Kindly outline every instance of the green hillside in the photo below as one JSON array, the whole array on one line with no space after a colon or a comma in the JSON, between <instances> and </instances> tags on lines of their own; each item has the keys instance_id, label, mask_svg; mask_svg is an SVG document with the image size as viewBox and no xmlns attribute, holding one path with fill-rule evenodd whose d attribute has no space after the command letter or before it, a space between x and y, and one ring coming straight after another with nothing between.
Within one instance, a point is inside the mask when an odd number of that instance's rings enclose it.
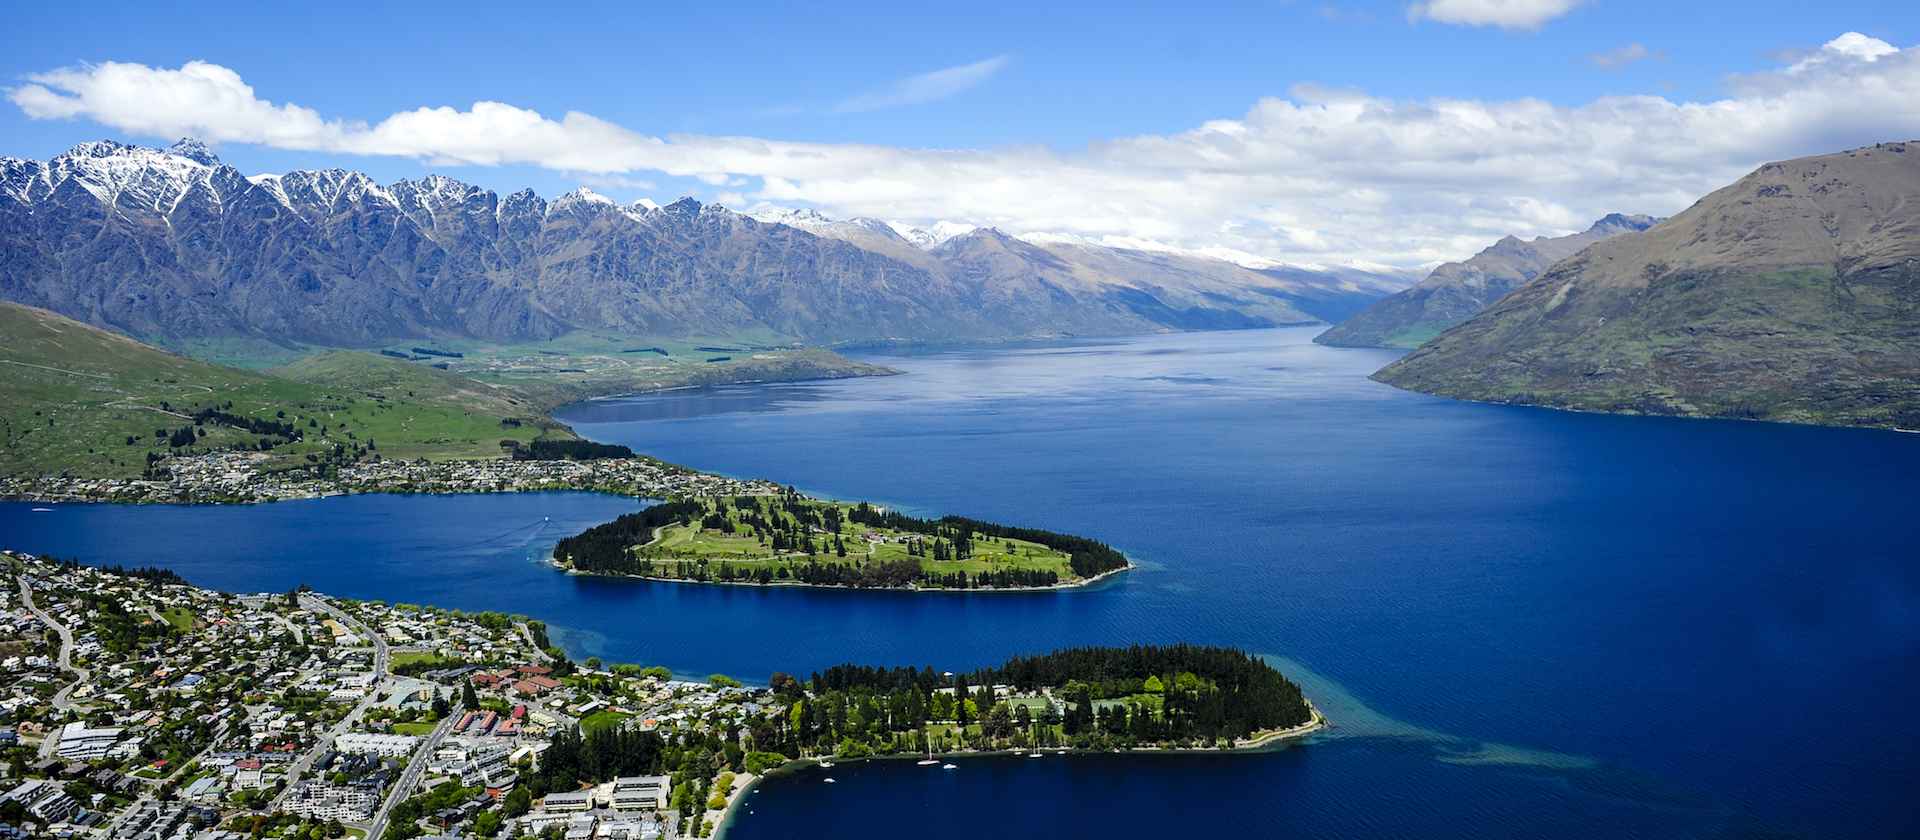
<instances>
[{"instance_id":1,"label":"green hillside","mask_svg":"<svg viewBox=\"0 0 1920 840\"><path fill-rule=\"evenodd\" d=\"M1659 226L1592 245L1374 375L1390 385L1444 396L1590 410L1902 428L1920 428L1920 213L1920 144L1892 143L1766 165Z\"/></svg>"},{"instance_id":2,"label":"green hillside","mask_svg":"<svg viewBox=\"0 0 1920 840\"><path fill-rule=\"evenodd\" d=\"M540 412L522 410L502 392L442 372L368 354L330 353L295 365L290 371L304 382L187 359L40 309L0 302L0 435L0 475L42 475L67 471L80 476L129 477L141 475L150 456L233 449L265 450L270 461L290 463L363 457L374 452L389 458L455 458L500 457L500 439L531 440L545 433L566 433L534 420Z\"/></svg>"}]
</instances>

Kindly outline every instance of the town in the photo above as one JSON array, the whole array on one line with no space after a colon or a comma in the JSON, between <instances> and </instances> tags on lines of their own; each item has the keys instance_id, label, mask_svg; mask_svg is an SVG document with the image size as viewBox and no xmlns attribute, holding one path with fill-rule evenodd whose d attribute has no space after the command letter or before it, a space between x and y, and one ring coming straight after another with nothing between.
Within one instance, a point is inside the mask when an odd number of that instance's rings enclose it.
<instances>
[{"instance_id":1,"label":"town","mask_svg":"<svg viewBox=\"0 0 1920 840\"><path fill-rule=\"evenodd\" d=\"M0 721L0 838L63 837L129 840L374 837L403 838L432 834L626 840L706 836L754 776L725 768L587 779L536 799L526 783L556 743L579 745L578 735L618 730L684 740L736 742L744 720L764 712L755 692L725 678L689 683L659 668L575 666L548 645L541 623L504 615L341 600L310 592L237 596L198 589L160 570L103 570L5 551L9 585L0 590Z\"/></svg>"},{"instance_id":2,"label":"town","mask_svg":"<svg viewBox=\"0 0 1920 840\"><path fill-rule=\"evenodd\" d=\"M429 461L374 458L324 469L268 470L265 452L217 452L160 459L146 478L86 478L62 475L0 477L0 497L37 501L103 501L141 503L239 503L275 501L361 493L485 493L554 490L584 490L652 498L731 495L754 496L779 494L781 486L768 481L745 481L696 471L643 457L584 460L520 460L498 459Z\"/></svg>"}]
</instances>

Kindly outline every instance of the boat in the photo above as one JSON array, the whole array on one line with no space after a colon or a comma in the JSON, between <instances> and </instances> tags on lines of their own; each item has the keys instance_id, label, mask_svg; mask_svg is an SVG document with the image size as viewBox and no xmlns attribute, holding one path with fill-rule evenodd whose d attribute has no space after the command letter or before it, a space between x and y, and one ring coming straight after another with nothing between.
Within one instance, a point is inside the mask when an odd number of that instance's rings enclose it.
<instances>
[{"instance_id":1,"label":"boat","mask_svg":"<svg viewBox=\"0 0 1920 840\"><path fill-rule=\"evenodd\" d=\"M1025 756L1030 759L1042 757L1042 753L1037 751L1031 752Z\"/></svg>"},{"instance_id":2,"label":"boat","mask_svg":"<svg viewBox=\"0 0 1920 840\"><path fill-rule=\"evenodd\" d=\"M835 783L836 781L833 777L828 777L824 779L824 783Z\"/></svg>"},{"instance_id":3,"label":"boat","mask_svg":"<svg viewBox=\"0 0 1920 840\"><path fill-rule=\"evenodd\" d=\"M931 741L927 740L927 757L917 762L918 766L927 766L940 763L933 758L931 747Z\"/></svg>"},{"instance_id":4,"label":"boat","mask_svg":"<svg viewBox=\"0 0 1920 840\"><path fill-rule=\"evenodd\" d=\"M942 765L942 770L952 770L957 768L957 766L951 763L947 763Z\"/></svg>"},{"instance_id":5,"label":"boat","mask_svg":"<svg viewBox=\"0 0 1920 840\"><path fill-rule=\"evenodd\" d=\"M52 508L39 507L31 508L31 512L53 512Z\"/></svg>"},{"instance_id":6,"label":"boat","mask_svg":"<svg viewBox=\"0 0 1920 840\"><path fill-rule=\"evenodd\" d=\"M831 768L834 766L833 762L825 760L821 760L818 765L822 768Z\"/></svg>"}]
</instances>

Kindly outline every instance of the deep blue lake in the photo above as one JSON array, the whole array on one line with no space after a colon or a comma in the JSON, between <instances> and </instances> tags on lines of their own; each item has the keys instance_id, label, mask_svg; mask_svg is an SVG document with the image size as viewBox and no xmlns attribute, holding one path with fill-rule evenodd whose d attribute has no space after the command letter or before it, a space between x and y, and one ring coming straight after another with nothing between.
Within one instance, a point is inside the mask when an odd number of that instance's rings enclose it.
<instances>
[{"instance_id":1,"label":"deep blue lake","mask_svg":"<svg viewBox=\"0 0 1920 840\"><path fill-rule=\"evenodd\" d=\"M836 768L832 787L807 774L763 786L728 838L1037 835L1387 837L1920 837L1920 435L1755 424L1598 416L1452 402L1396 391L1364 378L1391 354L1318 347L1299 329L1148 337L1107 343L875 357L908 373L890 378L700 391L587 403L562 413L582 433L703 469L780 480L817 494L1080 532L1120 546L1144 565L1095 590L1041 594L903 594L691 586L565 577L539 564L557 538L637 507L638 501L582 494L341 498L249 507L0 506L0 544L103 562L168 565L200 584L241 591L283 590L301 582L344 595L524 612L546 620L573 653L753 679L845 661L970 666L1067 644L1184 640L1237 645L1278 658L1339 726L1307 746L1259 756L976 760L945 774L907 764Z\"/></svg>"}]
</instances>

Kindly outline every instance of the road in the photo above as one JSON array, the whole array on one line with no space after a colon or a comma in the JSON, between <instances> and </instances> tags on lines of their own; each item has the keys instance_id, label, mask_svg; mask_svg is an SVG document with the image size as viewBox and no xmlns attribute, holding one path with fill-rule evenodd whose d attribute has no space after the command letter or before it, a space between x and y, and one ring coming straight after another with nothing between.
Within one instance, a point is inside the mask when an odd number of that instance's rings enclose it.
<instances>
[{"instance_id":1,"label":"road","mask_svg":"<svg viewBox=\"0 0 1920 840\"><path fill-rule=\"evenodd\" d=\"M74 708L69 698L72 691L90 678L89 670L73 666L71 658L75 645L71 629L41 610L33 599L33 592L26 577L22 574L17 580L24 606L40 621L56 631L62 642L57 662L61 669L74 674L76 680L58 691L51 700L56 711L65 712ZM51 731L42 742L40 753L43 758L52 757L58 742L57 737Z\"/></svg>"},{"instance_id":2,"label":"road","mask_svg":"<svg viewBox=\"0 0 1920 840\"><path fill-rule=\"evenodd\" d=\"M456 701L452 705L449 713L417 748L410 758L400 778L390 789L387 796L369 824L366 837L375 840L381 837L392 809L409 796L412 788L419 780L439 744L458 721L463 711L463 705Z\"/></svg>"},{"instance_id":3,"label":"road","mask_svg":"<svg viewBox=\"0 0 1920 840\"><path fill-rule=\"evenodd\" d=\"M337 608L322 598L304 593L299 597L303 609L328 615L373 642L375 649L375 662L372 670L373 680L368 693L352 710L318 739L315 744L288 768L285 784L269 806L269 811L278 810L303 776L318 758L331 748L336 738L350 730L382 695L388 667L389 651L385 640L356 618Z\"/></svg>"},{"instance_id":4,"label":"road","mask_svg":"<svg viewBox=\"0 0 1920 840\"><path fill-rule=\"evenodd\" d=\"M537 643L529 626L524 621L515 624L518 633L526 641L533 652L534 662L542 664L548 664L552 662L552 657L543 649Z\"/></svg>"}]
</instances>

